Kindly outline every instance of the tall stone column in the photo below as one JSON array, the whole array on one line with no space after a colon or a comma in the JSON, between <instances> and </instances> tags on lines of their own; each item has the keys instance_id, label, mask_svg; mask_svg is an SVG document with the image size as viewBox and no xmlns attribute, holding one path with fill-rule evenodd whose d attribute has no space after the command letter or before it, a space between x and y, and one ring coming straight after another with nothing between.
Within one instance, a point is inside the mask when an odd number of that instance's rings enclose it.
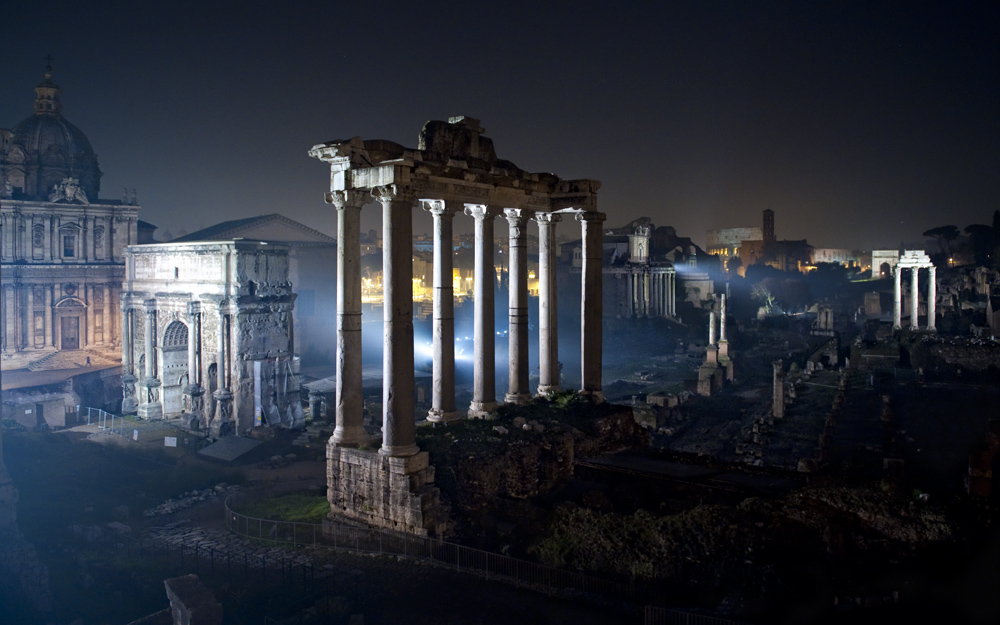
<instances>
[{"instance_id":1,"label":"tall stone column","mask_svg":"<svg viewBox=\"0 0 1000 625\"><path fill-rule=\"evenodd\" d=\"M531 212L521 209L508 209L503 210L509 226L509 334L509 384L505 399L506 403L521 404L530 402L531 396L528 384L529 372L527 256L527 222Z\"/></svg>"},{"instance_id":2,"label":"tall stone column","mask_svg":"<svg viewBox=\"0 0 1000 625\"><path fill-rule=\"evenodd\" d=\"M560 390L560 374L558 358L558 325L556 271L557 244L556 239L556 223L561 220L560 214L540 213L535 216L539 229L539 360L540 375L538 395L546 395Z\"/></svg>"},{"instance_id":3,"label":"tall stone column","mask_svg":"<svg viewBox=\"0 0 1000 625\"><path fill-rule=\"evenodd\" d=\"M188 383L183 392L188 396L189 412L184 415L185 427L197 430L202 428L206 425L203 411L205 389L201 385L201 311L200 302L193 301L188 303Z\"/></svg>"},{"instance_id":4,"label":"tall stone column","mask_svg":"<svg viewBox=\"0 0 1000 625\"><path fill-rule=\"evenodd\" d=\"M782 419L784 415L785 402L784 397L784 383L785 375L782 360L773 361L773 395L772 414L775 419Z\"/></svg>"},{"instance_id":5,"label":"tall stone column","mask_svg":"<svg viewBox=\"0 0 1000 625\"><path fill-rule=\"evenodd\" d=\"M121 323L122 339L123 398L122 409L123 414L135 414L137 409L136 388L137 378L135 374L133 356L135 347L133 341L133 310L126 297L122 297L121 302L122 324Z\"/></svg>"},{"instance_id":6,"label":"tall stone column","mask_svg":"<svg viewBox=\"0 0 1000 625\"><path fill-rule=\"evenodd\" d=\"M210 427L211 436L220 437L238 434L232 414L233 395L229 388L230 378L230 344L231 318L226 312L229 303L224 300L219 302L218 313L217 362L217 390L212 394L216 401L215 412Z\"/></svg>"},{"instance_id":7,"label":"tall stone column","mask_svg":"<svg viewBox=\"0 0 1000 625\"><path fill-rule=\"evenodd\" d=\"M936 269L933 265L928 268L929 273L927 303L927 331L936 332Z\"/></svg>"},{"instance_id":8,"label":"tall stone column","mask_svg":"<svg viewBox=\"0 0 1000 625\"><path fill-rule=\"evenodd\" d=\"M901 275L902 269L898 264L893 268L894 280L894 296L893 329L901 329L902 290L901 289Z\"/></svg>"},{"instance_id":9,"label":"tall stone column","mask_svg":"<svg viewBox=\"0 0 1000 625\"><path fill-rule=\"evenodd\" d=\"M151 299L144 301L145 315L144 342L145 371L142 385L144 392L138 407L138 416L149 419L162 417L162 406L159 399L159 388L161 384L157 377L155 344L156 322L156 300Z\"/></svg>"},{"instance_id":10,"label":"tall stone column","mask_svg":"<svg viewBox=\"0 0 1000 625\"><path fill-rule=\"evenodd\" d=\"M372 188L372 196L383 205L383 295L384 327L383 378L383 443L379 453L387 456L402 457L415 455L420 451L415 443L413 328L412 237L412 197L407 189L392 185Z\"/></svg>"},{"instance_id":11,"label":"tall stone column","mask_svg":"<svg viewBox=\"0 0 1000 625\"><path fill-rule=\"evenodd\" d=\"M34 327L34 287L30 285L25 286L27 302L24 315L25 321L26 334L25 341L25 346L29 348L35 348Z\"/></svg>"},{"instance_id":12,"label":"tall stone column","mask_svg":"<svg viewBox=\"0 0 1000 625\"><path fill-rule=\"evenodd\" d=\"M46 348L53 346L53 337L52 326L53 320L52 297L52 285L45 285L44 290L44 339Z\"/></svg>"},{"instance_id":13,"label":"tall stone column","mask_svg":"<svg viewBox=\"0 0 1000 625\"><path fill-rule=\"evenodd\" d=\"M606 218L605 214L596 212L583 212L576 215L577 220L581 223L583 232L581 317L582 321L581 336L581 357L582 381L580 393L592 397L594 401L603 402L602 381L602 324L603 320L602 293L602 255L603 233L602 225Z\"/></svg>"},{"instance_id":14,"label":"tall stone column","mask_svg":"<svg viewBox=\"0 0 1000 625\"><path fill-rule=\"evenodd\" d=\"M446 422L456 420L463 416L455 407L454 303L453 282L453 216L463 208L461 204L439 200L422 200L421 205L433 215L434 238L433 313L433 354L432 405L427 418L430 422Z\"/></svg>"},{"instance_id":15,"label":"tall stone column","mask_svg":"<svg viewBox=\"0 0 1000 625\"><path fill-rule=\"evenodd\" d=\"M720 295L719 332L719 342L727 342L726 331L726 319L727 297L724 293Z\"/></svg>"},{"instance_id":16,"label":"tall stone column","mask_svg":"<svg viewBox=\"0 0 1000 625\"><path fill-rule=\"evenodd\" d=\"M107 346L112 345L111 320L111 308L110 287L105 283L102 287L102 345Z\"/></svg>"},{"instance_id":17,"label":"tall stone column","mask_svg":"<svg viewBox=\"0 0 1000 625\"><path fill-rule=\"evenodd\" d=\"M465 213L475 218L474 323L474 378L473 397L468 414L470 418L484 418L497 408L495 397L495 324L494 297L496 276L494 265L494 219L499 213L498 209L484 205L466 204Z\"/></svg>"},{"instance_id":18,"label":"tall stone column","mask_svg":"<svg viewBox=\"0 0 1000 625\"><path fill-rule=\"evenodd\" d=\"M709 329L708 340L708 344L709 348L715 347L716 343L716 311L710 311L708 318Z\"/></svg>"},{"instance_id":19,"label":"tall stone column","mask_svg":"<svg viewBox=\"0 0 1000 625\"><path fill-rule=\"evenodd\" d=\"M356 447L369 441L363 422L362 369L362 318L360 248L360 212L368 197L364 191L331 191L326 200L336 208L338 224L337 307L337 353L335 427L331 440L334 445Z\"/></svg>"},{"instance_id":20,"label":"tall stone column","mask_svg":"<svg viewBox=\"0 0 1000 625\"><path fill-rule=\"evenodd\" d=\"M919 267L911 267L911 301L910 305L911 313L911 317L910 330L917 330L919 326L919 294L918 281Z\"/></svg>"}]
</instances>

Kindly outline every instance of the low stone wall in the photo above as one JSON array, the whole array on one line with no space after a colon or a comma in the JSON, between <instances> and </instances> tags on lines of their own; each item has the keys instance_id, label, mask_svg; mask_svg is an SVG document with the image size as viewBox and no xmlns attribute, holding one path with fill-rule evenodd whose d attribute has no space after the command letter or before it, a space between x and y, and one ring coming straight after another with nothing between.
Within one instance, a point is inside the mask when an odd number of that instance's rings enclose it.
<instances>
[{"instance_id":1,"label":"low stone wall","mask_svg":"<svg viewBox=\"0 0 1000 625\"><path fill-rule=\"evenodd\" d=\"M447 528L447 509L441 503L439 489L434 486L434 468L430 466L427 451L408 457L390 457L371 451L339 447L329 444L327 448L327 467L328 499L331 505L331 513L373 525L422 535L441 536Z\"/></svg>"}]
</instances>

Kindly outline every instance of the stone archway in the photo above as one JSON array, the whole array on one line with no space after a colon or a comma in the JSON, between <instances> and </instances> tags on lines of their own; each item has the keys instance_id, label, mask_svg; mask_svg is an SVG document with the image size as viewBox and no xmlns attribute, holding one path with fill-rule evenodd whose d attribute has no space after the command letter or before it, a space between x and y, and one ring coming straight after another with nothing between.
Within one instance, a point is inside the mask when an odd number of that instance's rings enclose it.
<instances>
[{"instance_id":1,"label":"stone archway","mask_svg":"<svg viewBox=\"0 0 1000 625\"><path fill-rule=\"evenodd\" d=\"M165 328L160 348L160 375L162 383L163 411L164 416L170 416L179 415L183 408L183 383L187 375L188 328L183 322L173 321Z\"/></svg>"},{"instance_id":2,"label":"stone archway","mask_svg":"<svg viewBox=\"0 0 1000 625\"><path fill-rule=\"evenodd\" d=\"M61 351L79 350L87 346L86 327L86 305L77 298L66 298L57 304L55 308L55 320L54 327L57 334L55 343Z\"/></svg>"}]
</instances>

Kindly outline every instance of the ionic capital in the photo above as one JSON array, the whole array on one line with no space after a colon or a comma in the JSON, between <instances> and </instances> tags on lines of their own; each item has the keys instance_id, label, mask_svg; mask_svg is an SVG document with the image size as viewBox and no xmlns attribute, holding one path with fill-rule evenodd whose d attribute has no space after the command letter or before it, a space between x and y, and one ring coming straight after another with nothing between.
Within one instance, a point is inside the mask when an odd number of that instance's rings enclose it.
<instances>
[{"instance_id":1,"label":"ionic capital","mask_svg":"<svg viewBox=\"0 0 1000 625\"><path fill-rule=\"evenodd\" d=\"M349 207L360 209L369 200L369 195L366 191L360 190L336 190L325 193L325 201L333 206L338 210L342 210Z\"/></svg>"},{"instance_id":2,"label":"ionic capital","mask_svg":"<svg viewBox=\"0 0 1000 625\"><path fill-rule=\"evenodd\" d=\"M545 224L553 224L557 223L561 221L561 215L556 213L546 212L538 212L534 214L534 218L540 225Z\"/></svg>"},{"instance_id":3,"label":"ionic capital","mask_svg":"<svg viewBox=\"0 0 1000 625\"><path fill-rule=\"evenodd\" d=\"M510 208L506 208L502 210L505 217L512 228L517 227L523 227L531 216L533 212L525 209Z\"/></svg>"},{"instance_id":4,"label":"ionic capital","mask_svg":"<svg viewBox=\"0 0 1000 625\"><path fill-rule=\"evenodd\" d=\"M465 204L465 209L464 211L466 215L473 217L477 220L496 218L502 211L502 209L498 207L481 204Z\"/></svg>"},{"instance_id":5,"label":"ionic capital","mask_svg":"<svg viewBox=\"0 0 1000 625\"><path fill-rule=\"evenodd\" d=\"M575 219L580 222L596 222L598 223L606 221L606 214L594 211L582 211L575 214Z\"/></svg>"},{"instance_id":6,"label":"ionic capital","mask_svg":"<svg viewBox=\"0 0 1000 625\"><path fill-rule=\"evenodd\" d=\"M419 199L421 208L429 212L436 217L442 217L440 216L451 217L461 211L464 207L463 203L448 200L432 199Z\"/></svg>"},{"instance_id":7,"label":"ionic capital","mask_svg":"<svg viewBox=\"0 0 1000 625\"><path fill-rule=\"evenodd\" d=\"M378 186L371 188L371 194L373 199L383 204L394 202L403 202L412 201L414 197L412 189L401 185L392 184L390 185Z\"/></svg>"}]
</instances>

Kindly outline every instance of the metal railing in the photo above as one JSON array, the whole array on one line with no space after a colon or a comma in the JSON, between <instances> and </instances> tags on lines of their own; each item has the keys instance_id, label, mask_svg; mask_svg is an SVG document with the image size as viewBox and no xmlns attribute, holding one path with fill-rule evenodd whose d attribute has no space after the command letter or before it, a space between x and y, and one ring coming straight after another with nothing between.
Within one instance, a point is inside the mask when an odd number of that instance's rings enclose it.
<instances>
[{"instance_id":1,"label":"metal railing","mask_svg":"<svg viewBox=\"0 0 1000 625\"><path fill-rule=\"evenodd\" d=\"M640 601L645 593L639 588L618 582L591 577L582 574L435 539L379 528L364 528L334 523L319 524L271 520L244 515L232 509L235 502L248 503L246 493L236 493L225 500L225 522L228 529L237 534L266 543L300 546L325 546L335 550L368 555L391 555L422 559L456 570L554 595L576 598L609 599L634 603Z\"/></svg>"},{"instance_id":2,"label":"metal railing","mask_svg":"<svg viewBox=\"0 0 1000 625\"><path fill-rule=\"evenodd\" d=\"M742 625L741 622L701 614L685 612L647 605L644 609L644 625Z\"/></svg>"}]
</instances>

